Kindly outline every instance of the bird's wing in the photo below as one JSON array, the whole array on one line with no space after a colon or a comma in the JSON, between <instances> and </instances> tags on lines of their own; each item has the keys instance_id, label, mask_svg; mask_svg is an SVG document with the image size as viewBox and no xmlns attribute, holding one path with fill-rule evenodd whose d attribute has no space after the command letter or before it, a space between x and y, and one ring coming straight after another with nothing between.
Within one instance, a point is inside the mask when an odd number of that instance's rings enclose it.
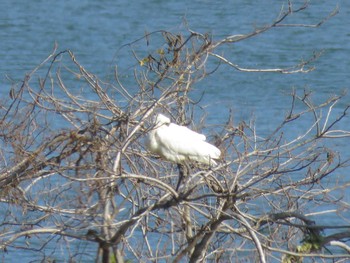
<instances>
[{"instance_id":1,"label":"bird's wing","mask_svg":"<svg viewBox=\"0 0 350 263\"><path fill-rule=\"evenodd\" d=\"M204 141L206 140L206 136L202 134L196 132L184 126L182 126L171 123L168 128L172 133L172 134L176 135L185 139L188 138L200 140Z\"/></svg>"},{"instance_id":2,"label":"bird's wing","mask_svg":"<svg viewBox=\"0 0 350 263\"><path fill-rule=\"evenodd\" d=\"M209 163L211 159L219 159L221 153L219 149L209 143L205 142L205 136L201 134L194 132L187 128L182 126L174 125L167 126L163 126L157 129L155 134L158 147L162 156L167 159L174 162L179 162L183 161L187 159L193 160L205 163Z\"/></svg>"}]
</instances>

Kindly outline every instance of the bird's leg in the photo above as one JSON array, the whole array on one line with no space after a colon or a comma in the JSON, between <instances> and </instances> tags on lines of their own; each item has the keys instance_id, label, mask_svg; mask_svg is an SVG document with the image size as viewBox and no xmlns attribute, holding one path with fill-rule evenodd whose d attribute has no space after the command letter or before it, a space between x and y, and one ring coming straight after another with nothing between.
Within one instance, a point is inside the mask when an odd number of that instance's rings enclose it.
<instances>
[{"instance_id":1,"label":"bird's leg","mask_svg":"<svg viewBox=\"0 0 350 263\"><path fill-rule=\"evenodd\" d=\"M182 164L178 163L177 165L179 170L179 177L178 182L176 187L176 191L178 190L184 177L186 177L187 176L189 172L189 168L187 164L187 163Z\"/></svg>"},{"instance_id":2,"label":"bird's leg","mask_svg":"<svg viewBox=\"0 0 350 263\"><path fill-rule=\"evenodd\" d=\"M177 166L178 166L179 174L178 182L176 187L176 191L178 191L178 189L184 176L184 166L182 164L178 163Z\"/></svg>"}]
</instances>

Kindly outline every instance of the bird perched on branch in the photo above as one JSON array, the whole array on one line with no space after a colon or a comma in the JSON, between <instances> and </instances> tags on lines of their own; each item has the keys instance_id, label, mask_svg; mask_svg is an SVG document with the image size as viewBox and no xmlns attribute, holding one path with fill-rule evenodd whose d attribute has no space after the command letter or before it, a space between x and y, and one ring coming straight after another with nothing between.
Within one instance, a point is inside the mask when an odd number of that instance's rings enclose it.
<instances>
[{"instance_id":1,"label":"bird perched on branch","mask_svg":"<svg viewBox=\"0 0 350 263\"><path fill-rule=\"evenodd\" d=\"M148 148L152 153L160 155L164 159L178 164L182 164L188 160L195 161L212 166L216 164L215 160L219 159L221 154L219 149L205 141L206 139L205 135L193 131L184 126L177 125L171 122L169 118L159 113L156 118L156 122L154 128L149 133L147 145Z\"/></svg>"}]
</instances>

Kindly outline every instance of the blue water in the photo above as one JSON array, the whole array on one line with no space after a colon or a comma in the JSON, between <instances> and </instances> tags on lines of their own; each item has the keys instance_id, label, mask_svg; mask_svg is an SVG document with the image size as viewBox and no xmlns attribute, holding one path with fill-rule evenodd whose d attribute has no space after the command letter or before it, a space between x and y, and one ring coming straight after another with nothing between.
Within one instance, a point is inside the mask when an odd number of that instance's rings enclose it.
<instances>
[{"instance_id":1,"label":"blue water","mask_svg":"<svg viewBox=\"0 0 350 263\"><path fill-rule=\"evenodd\" d=\"M230 34L243 34L252 31L257 26L267 24L277 17L283 2L274 0L258 1L233 0L227 1L196 0L191 2L175 0L111 1L113 0L89 1L1 0L0 6L0 94L3 98L7 98L9 89L12 83L20 80L49 54L56 42L61 50L69 49L73 51L81 64L100 78L106 80L110 79L111 68L117 64L123 74L133 76L128 70L130 66L127 48L118 49L123 45L141 37L147 32L164 30L185 32L185 23L192 30L202 33L210 32L216 41ZM311 56L314 51L323 51L323 55L313 64L317 69L309 74L242 73L224 65L220 66L216 73L205 80L196 84L197 95L206 92L201 103L206 107L209 122L218 124L227 119L229 109L233 110L236 124L241 120L249 121L255 115L257 132L262 135L269 134L283 118L290 104L290 98L284 95L290 92L292 88L299 90L306 88L314 91L314 101L319 102L350 88L350 32L349 27L350 1L331 1L321 0L312 2L305 12L291 16L286 22L313 24L317 23L338 5L340 13L318 28L297 27L293 28L276 28L264 34L236 44L220 49L220 53L242 67L263 68L289 67ZM348 150L349 139L342 139L336 143L345 156L349 157ZM346 129L350 128L350 120L347 116L339 128ZM343 182L350 182L346 179L347 169L336 176ZM348 94L335 110L339 110L350 100ZM303 128L302 122L293 132ZM208 66L215 68L215 60ZM349 211L345 211L343 216L350 216ZM303 1L294 1L296 6ZM10 259L12 255L8 254L5 259Z\"/></svg>"}]
</instances>

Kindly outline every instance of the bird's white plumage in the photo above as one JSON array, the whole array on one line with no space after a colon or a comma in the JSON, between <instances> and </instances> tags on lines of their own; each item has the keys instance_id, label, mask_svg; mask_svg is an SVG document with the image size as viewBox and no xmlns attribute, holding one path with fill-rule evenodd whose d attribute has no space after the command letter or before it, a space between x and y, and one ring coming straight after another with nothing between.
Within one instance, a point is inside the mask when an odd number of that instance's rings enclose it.
<instances>
[{"instance_id":1,"label":"bird's white plumage","mask_svg":"<svg viewBox=\"0 0 350 263\"><path fill-rule=\"evenodd\" d=\"M211 165L216 165L215 159L219 159L221 153L219 149L205 141L206 137L202 134L200 134L189 129L187 127L181 126L171 123L169 118L161 114L158 114L154 128L149 132L147 144L148 149L152 152L159 155L166 160L176 163L182 163L187 160L191 160Z\"/></svg>"}]
</instances>

